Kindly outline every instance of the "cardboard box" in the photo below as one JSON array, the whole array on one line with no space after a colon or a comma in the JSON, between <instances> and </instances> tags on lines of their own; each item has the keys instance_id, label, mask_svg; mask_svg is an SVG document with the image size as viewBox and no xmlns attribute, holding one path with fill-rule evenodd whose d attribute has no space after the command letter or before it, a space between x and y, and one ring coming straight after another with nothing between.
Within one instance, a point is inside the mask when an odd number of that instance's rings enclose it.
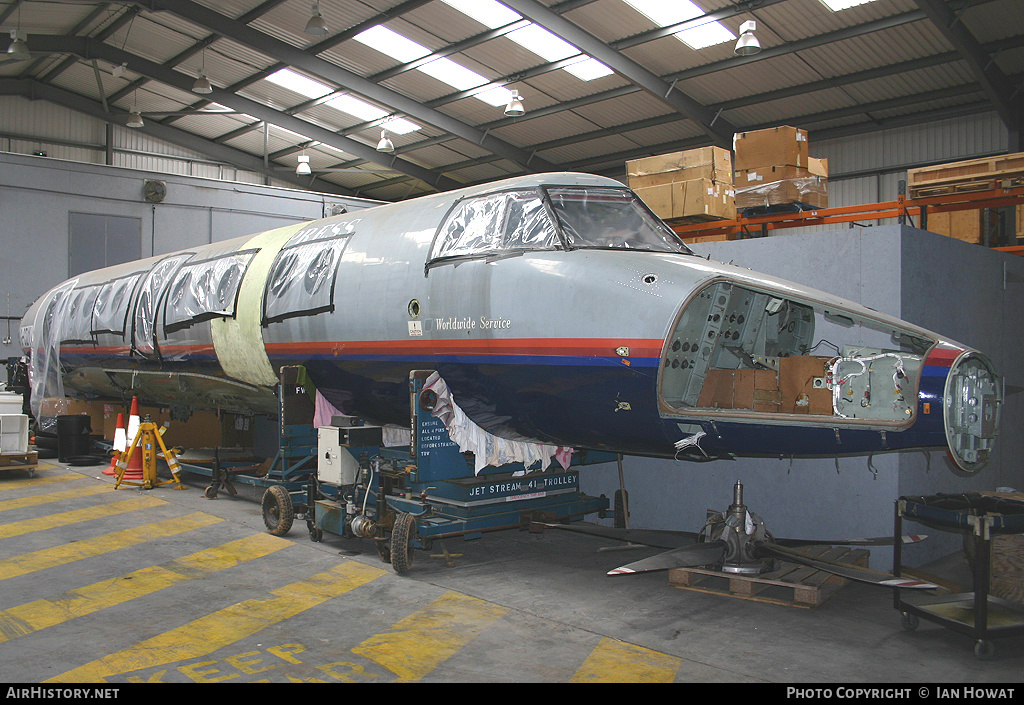
<instances>
[{"instance_id":1,"label":"cardboard box","mask_svg":"<svg viewBox=\"0 0 1024 705\"><path fill-rule=\"evenodd\" d=\"M735 153L734 164L736 170L744 170L766 165L808 167L809 161L807 131L789 126L782 126L774 128L734 134L734 149Z\"/></svg>"},{"instance_id":2,"label":"cardboard box","mask_svg":"<svg viewBox=\"0 0 1024 705\"><path fill-rule=\"evenodd\" d=\"M832 391L827 388L814 388L814 378L824 378L829 357L792 356L779 358L779 387L781 394L781 403L780 410L785 413L820 415L833 415Z\"/></svg>"},{"instance_id":3,"label":"cardboard box","mask_svg":"<svg viewBox=\"0 0 1024 705\"><path fill-rule=\"evenodd\" d=\"M737 186L735 190L735 204L738 209L759 208L798 203L811 208L828 208L828 188L827 179L815 176L805 178L785 179L762 183L755 182L753 186Z\"/></svg>"},{"instance_id":4,"label":"cardboard box","mask_svg":"<svg viewBox=\"0 0 1024 705\"><path fill-rule=\"evenodd\" d=\"M760 166L736 171L734 182L737 187L744 187L757 184L783 180L802 179L814 177L828 177L828 160L809 157L808 167L802 167L783 165Z\"/></svg>"},{"instance_id":5,"label":"cardboard box","mask_svg":"<svg viewBox=\"0 0 1024 705\"><path fill-rule=\"evenodd\" d=\"M733 218L736 214L734 191L731 184L725 184L704 179L696 179L673 184L673 203L674 217L678 218L698 216L707 216L713 218L724 219Z\"/></svg>"},{"instance_id":6,"label":"cardboard box","mask_svg":"<svg viewBox=\"0 0 1024 705\"><path fill-rule=\"evenodd\" d=\"M736 369L712 369L707 372L698 402L698 408L743 409L767 412L777 412L781 409L782 398L778 382L778 374L772 370Z\"/></svg>"},{"instance_id":7,"label":"cardboard box","mask_svg":"<svg viewBox=\"0 0 1024 705\"><path fill-rule=\"evenodd\" d=\"M635 189L636 193L651 209L656 215L665 220L693 217L703 217L709 219L726 219L735 217L735 199L732 185L720 183L705 179L690 180Z\"/></svg>"},{"instance_id":8,"label":"cardboard box","mask_svg":"<svg viewBox=\"0 0 1024 705\"><path fill-rule=\"evenodd\" d=\"M723 183L731 183L733 178L732 154L727 150L717 147L705 147L696 149L633 160L626 162L628 185L634 189L698 179L706 179Z\"/></svg>"}]
</instances>

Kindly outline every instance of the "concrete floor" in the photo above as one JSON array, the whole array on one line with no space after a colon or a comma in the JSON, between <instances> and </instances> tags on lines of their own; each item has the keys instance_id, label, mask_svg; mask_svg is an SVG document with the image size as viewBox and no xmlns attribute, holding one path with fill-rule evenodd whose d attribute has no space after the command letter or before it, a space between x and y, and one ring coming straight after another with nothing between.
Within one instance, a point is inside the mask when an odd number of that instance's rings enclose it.
<instances>
[{"instance_id":1,"label":"concrete floor","mask_svg":"<svg viewBox=\"0 0 1024 705\"><path fill-rule=\"evenodd\" d=\"M455 565L449 568L435 543L434 556L418 551L410 574L400 577L378 559L371 542L326 536L322 543L311 542L301 520L284 539L265 533L256 488L240 484L238 497L203 498L206 477L187 476L189 490L118 488L96 468L71 468L43 460L31 479L24 471L0 472L0 681L11 683L74 682L309 682L581 682L612 681L811 684L984 684L1024 682L1024 637L998 639L993 660L976 660L971 638L923 621L915 632L903 631L889 591L857 584L847 585L820 607L807 610L673 588L664 573L609 578L605 571L654 550L600 552L604 540L565 532L499 532L474 541L448 540Z\"/></svg>"}]
</instances>

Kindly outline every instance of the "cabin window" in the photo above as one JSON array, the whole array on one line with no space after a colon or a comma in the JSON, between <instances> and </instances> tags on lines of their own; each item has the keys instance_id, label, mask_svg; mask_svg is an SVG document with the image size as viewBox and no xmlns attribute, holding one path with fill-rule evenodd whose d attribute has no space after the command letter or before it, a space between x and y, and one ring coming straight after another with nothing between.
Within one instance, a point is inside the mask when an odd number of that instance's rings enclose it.
<instances>
[{"instance_id":1,"label":"cabin window","mask_svg":"<svg viewBox=\"0 0 1024 705\"><path fill-rule=\"evenodd\" d=\"M625 249L693 254L630 190L597 187L577 188L548 188L547 192L569 248Z\"/></svg>"},{"instance_id":2,"label":"cabin window","mask_svg":"<svg viewBox=\"0 0 1024 705\"><path fill-rule=\"evenodd\" d=\"M867 319L817 303L813 305L725 281L717 281L700 290L685 306L666 345L661 362L661 390L663 402L678 413L691 410L718 411L730 416L754 418L760 413L801 414L834 423L869 423L901 426L911 423L916 409L918 383L925 354L933 341L879 320Z\"/></svg>"},{"instance_id":3,"label":"cabin window","mask_svg":"<svg viewBox=\"0 0 1024 705\"><path fill-rule=\"evenodd\" d=\"M145 355L155 354L155 334L157 313L166 291L176 272L194 253L184 253L178 255L170 256L156 263L144 277L135 306L133 340L135 349Z\"/></svg>"},{"instance_id":4,"label":"cabin window","mask_svg":"<svg viewBox=\"0 0 1024 705\"><path fill-rule=\"evenodd\" d=\"M183 265L175 276L164 305L164 334L190 327L199 322L219 317L234 317L236 312L237 296L242 279L249 264L257 250L246 250Z\"/></svg>"},{"instance_id":5,"label":"cabin window","mask_svg":"<svg viewBox=\"0 0 1024 705\"><path fill-rule=\"evenodd\" d=\"M298 233L285 244L277 255L268 277L264 296L263 325L299 316L307 316L333 311L336 280L340 259L352 234L351 230L338 234L336 228L322 228L318 230L305 230Z\"/></svg>"},{"instance_id":6,"label":"cabin window","mask_svg":"<svg viewBox=\"0 0 1024 705\"><path fill-rule=\"evenodd\" d=\"M110 281L99 286L93 309L92 326L92 334L110 334L124 336L127 326L132 294L142 275L137 273Z\"/></svg>"},{"instance_id":7,"label":"cabin window","mask_svg":"<svg viewBox=\"0 0 1024 705\"><path fill-rule=\"evenodd\" d=\"M556 249L562 246L540 193L533 191L511 191L460 200L450 211L441 225L432 247L429 260L487 255L507 252Z\"/></svg>"}]
</instances>

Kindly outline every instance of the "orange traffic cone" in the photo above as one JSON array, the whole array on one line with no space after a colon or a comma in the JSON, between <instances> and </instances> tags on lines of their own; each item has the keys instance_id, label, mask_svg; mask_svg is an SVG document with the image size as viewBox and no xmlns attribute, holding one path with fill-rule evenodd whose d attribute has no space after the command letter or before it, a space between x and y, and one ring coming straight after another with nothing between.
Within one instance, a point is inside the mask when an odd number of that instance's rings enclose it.
<instances>
[{"instance_id":1,"label":"orange traffic cone","mask_svg":"<svg viewBox=\"0 0 1024 705\"><path fill-rule=\"evenodd\" d=\"M110 465L102 474L111 476L116 475L116 464L121 455L125 452L127 446L126 433L123 413L118 413L117 422L113 442L113 453Z\"/></svg>"},{"instance_id":2,"label":"orange traffic cone","mask_svg":"<svg viewBox=\"0 0 1024 705\"><path fill-rule=\"evenodd\" d=\"M122 478L124 480L143 480L143 453L141 445L136 447L132 453L127 467ZM126 451L128 444L133 442L138 432L141 422L139 414L139 409L137 397L133 397L130 410L126 441Z\"/></svg>"}]
</instances>

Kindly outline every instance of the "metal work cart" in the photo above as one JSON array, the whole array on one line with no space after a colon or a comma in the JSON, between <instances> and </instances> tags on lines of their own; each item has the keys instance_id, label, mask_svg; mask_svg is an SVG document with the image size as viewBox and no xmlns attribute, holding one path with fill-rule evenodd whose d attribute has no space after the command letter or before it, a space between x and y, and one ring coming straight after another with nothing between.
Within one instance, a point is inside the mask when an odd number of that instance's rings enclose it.
<instances>
[{"instance_id":1,"label":"metal work cart","mask_svg":"<svg viewBox=\"0 0 1024 705\"><path fill-rule=\"evenodd\" d=\"M424 385L432 371L413 371L410 375L411 441L407 446L383 447L380 427L366 426L351 417L339 418L336 426L319 428L322 443L318 450L318 474L311 475L305 504L313 510L306 517L311 540L320 541L324 532L349 537L373 538L379 557L401 575L409 571L414 549L430 550L432 542L454 537L479 538L484 532L527 527L534 521L569 521L596 512L602 517L610 505L606 496L590 497L580 492L578 471L555 464L546 470L528 468L518 462L476 471L471 460L450 437L442 420L432 415L438 396ZM571 466L615 461L618 456L609 452L574 452Z\"/></svg>"},{"instance_id":2,"label":"metal work cart","mask_svg":"<svg viewBox=\"0 0 1024 705\"><path fill-rule=\"evenodd\" d=\"M904 629L915 630L921 618L975 638L975 655L982 660L991 658L996 651L991 639L1024 634L1024 606L990 595L991 543L994 534L1024 534L1024 501L1004 498L990 494L964 493L900 498L896 503L894 533L897 538L903 535L902 522L906 519L943 531L969 534L974 547L973 591L959 594L925 597L906 595L904 591L894 589L894 606L901 614L901 623ZM902 559L901 542L894 541L894 575L901 576Z\"/></svg>"}]
</instances>

